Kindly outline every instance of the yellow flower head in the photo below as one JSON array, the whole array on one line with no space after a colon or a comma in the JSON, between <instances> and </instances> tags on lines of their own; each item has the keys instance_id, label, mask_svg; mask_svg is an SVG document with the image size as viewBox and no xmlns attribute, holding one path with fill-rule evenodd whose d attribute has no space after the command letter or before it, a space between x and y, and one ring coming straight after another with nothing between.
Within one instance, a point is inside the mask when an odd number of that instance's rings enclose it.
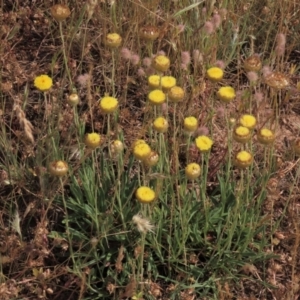
<instances>
[{"instance_id":1,"label":"yellow flower head","mask_svg":"<svg viewBox=\"0 0 300 300\"><path fill-rule=\"evenodd\" d=\"M37 76L34 81L34 86L41 91L45 91L49 90L52 86L52 79L47 75L39 75L41 76Z\"/></svg>"},{"instance_id":2,"label":"yellow flower head","mask_svg":"<svg viewBox=\"0 0 300 300\"><path fill-rule=\"evenodd\" d=\"M158 55L153 59L153 63L152 64L155 70L160 72L164 72L168 70L170 66L170 62L169 58L163 55Z\"/></svg>"},{"instance_id":3,"label":"yellow flower head","mask_svg":"<svg viewBox=\"0 0 300 300\"><path fill-rule=\"evenodd\" d=\"M201 173L201 169L199 164L195 163L191 163L187 165L185 169L185 173L187 178L191 180L193 180L199 177Z\"/></svg>"},{"instance_id":4,"label":"yellow flower head","mask_svg":"<svg viewBox=\"0 0 300 300\"><path fill-rule=\"evenodd\" d=\"M158 153L154 151L151 151L151 152L148 157L144 160L143 159L143 164L147 166L147 167L151 167L156 165L158 163L159 157Z\"/></svg>"},{"instance_id":5,"label":"yellow flower head","mask_svg":"<svg viewBox=\"0 0 300 300\"><path fill-rule=\"evenodd\" d=\"M261 128L257 134L257 138L259 143L266 145L272 144L275 140L275 136L274 132L266 128Z\"/></svg>"},{"instance_id":6,"label":"yellow flower head","mask_svg":"<svg viewBox=\"0 0 300 300\"><path fill-rule=\"evenodd\" d=\"M151 89L158 89L160 88L160 84L161 78L159 75L152 75L148 77L148 84Z\"/></svg>"},{"instance_id":7,"label":"yellow flower head","mask_svg":"<svg viewBox=\"0 0 300 300\"><path fill-rule=\"evenodd\" d=\"M95 133L88 133L90 134L86 134L84 143L88 148L93 150L100 146L101 140L101 136L99 134Z\"/></svg>"},{"instance_id":8,"label":"yellow flower head","mask_svg":"<svg viewBox=\"0 0 300 300\"><path fill-rule=\"evenodd\" d=\"M243 126L239 126L235 128L233 132L233 139L238 142L243 143L245 143L249 141L251 137L251 133L249 129L249 128Z\"/></svg>"},{"instance_id":9,"label":"yellow flower head","mask_svg":"<svg viewBox=\"0 0 300 300\"><path fill-rule=\"evenodd\" d=\"M250 129L254 129L256 125L256 118L252 115L247 114L243 115L240 119L240 121L239 119L241 125Z\"/></svg>"},{"instance_id":10,"label":"yellow flower head","mask_svg":"<svg viewBox=\"0 0 300 300\"><path fill-rule=\"evenodd\" d=\"M158 105L159 105L165 102L166 98L165 94L160 90L157 89L152 91L148 94L148 98L151 104Z\"/></svg>"},{"instance_id":11,"label":"yellow flower head","mask_svg":"<svg viewBox=\"0 0 300 300\"><path fill-rule=\"evenodd\" d=\"M117 109L118 105L118 100L116 98L108 96L106 96L102 98L100 102L100 107L103 112L108 114L113 112Z\"/></svg>"},{"instance_id":12,"label":"yellow flower head","mask_svg":"<svg viewBox=\"0 0 300 300\"><path fill-rule=\"evenodd\" d=\"M159 117L154 120L153 125L154 128L157 132L162 133L166 132L168 128L168 121L163 117Z\"/></svg>"},{"instance_id":13,"label":"yellow flower head","mask_svg":"<svg viewBox=\"0 0 300 300\"><path fill-rule=\"evenodd\" d=\"M132 145L132 149L139 144L146 144L146 141L142 139L137 139L137 141L136 139Z\"/></svg>"},{"instance_id":14,"label":"yellow flower head","mask_svg":"<svg viewBox=\"0 0 300 300\"><path fill-rule=\"evenodd\" d=\"M65 161L59 160L55 161L54 161L49 164L49 173L54 176L63 176L67 174L68 170L68 165Z\"/></svg>"},{"instance_id":15,"label":"yellow flower head","mask_svg":"<svg viewBox=\"0 0 300 300\"><path fill-rule=\"evenodd\" d=\"M253 161L253 157L249 152L245 151L241 151L236 154L234 162L235 166L242 169L246 168L251 165L252 161Z\"/></svg>"},{"instance_id":16,"label":"yellow flower head","mask_svg":"<svg viewBox=\"0 0 300 300\"><path fill-rule=\"evenodd\" d=\"M207 70L207 75L208 79L212 81L213 82L220 82L218 81L222 80L224 73L222 69L217 67L212 67Z\"/></svg>"},{"instance_id":17,"label":"yellow flower head","mask_svg":"<svg viewBox=\"0 0 300 300\"><path fill-rule=\"evenodd\" d=\"M134 146L133 150L133 154L135 158L142 161L146 159L150 155L151 151L151 150L150 146L146 143L138 143L138 144Z\"/></svg>"},{"instance_id":18,"label":"yellow flower head","mask_svg":"<svg viewBox=\"0 0 300 300\"><path fill-rule=\"evenodd\" d=\"M144 186L142 186L138 188L135 194L136 197L139 202L144 203L146 204L154 201L156 197L154 190L151 189L151 188Z\"/></svg>"},{"instance_id":19,"label":"yellow flower head","mask_svg":"<svg viewBox=\"0 0 300 300\"><path fill-rule=\"evenodd\" d=\"M108 34L107 34L105 42L106 45L111 48L115 48L119 47L122 41L122 39L120 35L116 33L110 33Z\"/></svg>"},{"instance_id":20,"label":"yellow flower head","mask_svg":"<svg viewBox=\"0 0 300 300\"><path fill-rule=\"evenodd\" d=\"M181 87L177 86L173 86L168 92L168 99L172 102L176 103L182 101L185 95L185 94L184 90Z\"/></svg>"},{"instance_id":21,"label":"yellow flower head","mask_svg":"<svg viewBox=\"0 0 300 300\"><path fill-rule=\"evenodd\" d=\"M176 79L172 76L163 76L161 79L161 83L162 89L165 93L166 92L176 85Z\"/></svg>"},{"instance_id":22,"label":"yellow flower head","mask_svg":"<svg viewBox=\"0 0 300 300\"><path fill-rule=\"evenodd\" d=\"M185 131L189 133L193 133L198 127L198 121L195 117L191 116L190 117L186 117L184 120L184 127Z\"/></svg>"},{"instance_id":23,"label":"yellow flower head","mask_svg":"<svg viewBox=\"0 0 300 300\"><path fill-rule=\"evenodd\" d=\"M202 152L206 152L210 150L213 144L213 142L209 137L202 135L204 136L198 136L195 141L196 143L197 148Z\"/></svg>"},{"instance_id":24,"label":"yellow flower head","mask_svg":"<svg viewBox=\"0 0 300 300\"><path fill-rule=\"evenodd\" d=\"M226 87L222 87L218 90L217 95L220 100L226 103L228 103L232 101L236 96L235 91L232 87L228 86L224 86Z\"/></svg>"}]
</instances>

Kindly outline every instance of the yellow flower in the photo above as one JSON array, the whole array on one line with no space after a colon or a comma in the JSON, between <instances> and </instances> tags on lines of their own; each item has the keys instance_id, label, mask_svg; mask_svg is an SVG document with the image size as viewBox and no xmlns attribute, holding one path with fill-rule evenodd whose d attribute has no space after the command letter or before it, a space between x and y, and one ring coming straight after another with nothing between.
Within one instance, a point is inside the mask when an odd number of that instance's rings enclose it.
<instances>
[{"instance_id":1,"label":"yellow flower","mask_svg":"<svg viewBox=\"0 0 300 300\"><path fill-rule=\"evenodd\" d=\"M161 83L162 89L165 93L166 92L176 85L176 79L172 76L163 76L161 79Z\"/></svg>"},{"instance_id":2,"label":"yellow flower","mask_svg":"<svg viewBox=\"0 0 300 300\"><path fill-rule=\"evenodd\" d=\"M68 164L64 161L58 160L50 163L48 169L50 174L54 176L63 176L67 174L68 170Z\"/></svg>"},{"instance_id":3,"label":"yellow flower","mask_svg":"<svg viewBox=\"0 0 300 300\"><path fill-rule=\"evenodd\" d=\"M108 96L106 96L102 98L100 102L100 108L101 108L103 112L108 114L114 112L117 108L118 104L118 100L116 98Z\"/></svg>"},{"instance_id":4,"label":"yellow flower","mask_svg":"<svg viewBox=\"0 0 300 300\"><path fill-rule=\"evenodd\" d=\"M184 128L186 132L191 133L192 133L197 129L198 125L198 121L195 117L191 116L192 117L186 117L184 120Z\"/></svg>"},{"instance_id":5,"label":"yellow flower","mask_svg":"<svg viewBox=\"0 0 300 300\"><path fill-rule=\"evenodd\" d=\"M260 143L265 145L272 144L275 140L275 134L270 130L266 128L261 128L257 134L257 138Z\"/></svg>"},{"instance_id":6,"label":"yellow flower","mask_svg":"<svg viewBox=\"0 0 300 300\"><path fill-rule=\"evenodd\" d=\"M146 141L142 139L138 139L137 141L136 139L132 145L132 149L133 148L139 144L146 144Z\"/></svg>"},{"instance_id":7,"label":"yellow flower","mask_svg":"<svg viewBox=\"0 0 300 300\"><path fill-rule=\"evenodd\" d=\"M160 88L160 84L161 78L159 75L152 75L148 77L148 84L151 89L158 89Z\"/></svg>"},{"instance_id":8,"label":"yellow flower","mask_svg":"<svg viewBox=\"0 0 300 300\"><path fill-rule=\"evenodd\" d=\"M111 48L115 48L119 47L122 41L122 39L120 35L116 33L110 33L108 34L107 34L105 42L106 45Z\"/></svg>"},{"instance_id":9,"label":"yellow flower","mask_svg":"<svg viewBox=\"0 0 300 300\"><path fill-rule=\"evenodd\" d=\"M191 180L193 180L199 177L201 172L201 169L199 164L195 163L191 163L187 165L185 169L185 173L187 178Z\"/></svg>"},{"instance_id":10,"label":"yellow flower","mask_svg":"<svg viewBox=\"0 0 300 300\"><path fill-rule=\"evenodd\" d=\"M165 94L160 90L157 89L152 91L148 94L148 98L151 104L158 105L159 105L165 102L166 98Z\"/></svg>"},{"instance_id":11,"label":"yellow flower","mask_svg":"<svg viewBox=\"0 0 300 300\"><path fill-rule=\"evenodd\" d=\"M76 106L79 102L79 98L78 94L74 93L73 93L69 95L67 100L68 104L72 106Z\"/></svg>"},{"instance_id":12,"label":"yellow flower","mask_svg":"<svg viewBox=\"0 0 300 300\"><path fill-rule=\"evenodd\" d=\"M222 69L217 67L212 67L207 70L207 75L208 79L209 79L214 82L220 82L218 81L222 80L224 73Z\"/></svg>"},{"instance_id":13,"label":"yellow flower","mask_svg":"<svg viewBox=\"0 0 300 300\"><path fill-rule=\"evenodd\" d=\"M142 186L138 188L135 194L136 197L138 201L145 204L153 202L155 200L156 196L155 192L151 188L144 186Z\"/></svg>"},{"instance_id":14,"label":"yellow flower","mask_svg":"<svg viewBox=\"0 0 300 300\"><path fill-rule=\"evenodd\" d=\"M86 134L84 143L87 147L88 148L93 150L100 146L101 140L101 136L99 134L95 133L88 133L90 134Z\"/></svg>"},{"instance_id":15,"label":"yellow flower","mask_svg":"<svg viewBox=\"0 0 300 300\"><path fill-rule=\"evenodd\" d=\"M57 4L53 6L52 6L50 10L51 10L51 14L54 19L59 22L60 22L66 19L71 13L69 7L65 5L61 4Z\"/></svg>"},{"instance_id":16,"label":"yellow flower","mask_svg":"<svg viewBox=\"0 0 300 300\"><path fill-rule=\"evenodd\" d=\"M154 151L151 151L151 152L147 158L143 160L143 164L149 167L155 166L158 163L159 157L158 153Z\"/></svg>"},{"instance_id":17,"label":"yellow flower","mask_svg":"<svg viewBox=\"0 0 300 300\"><path fill-rule=\"evenodd\" d=\"M152 64L155 70L159 71L160 72L164 72L168 70L170 66L170 62L169 58L163 55L159 55L155 57Z\"/></svg>"},{"instance_id":18,"label":"yellow flower","mask_svg":"<svg viewBox=\"0 0 300 300\"><path fill-rule=\"evenodd\" d=\"M45 91L49 90L52 86L52 79L47 75L39 75L41 76L37 76L34 81L34 86L41 91Z\"/></svg>"},{"instance_id":19,"label":"yellow flower","mask_svg":"<svg viewBox=\"0 0 300 300\"><path fill-rule=\"evenodd\" d=\"M162 133L166 132L168 128L168 121L163 117L159 117L154 120L153 125L154 128L157 132Z\"/></svg>"},{"instance_id":20,"label":"yellow flower","mask_svg":"<svg viewBox=\"0 0 300 300\"><path fill-rule=\"evenodd\" d=\"M198 136L195 141L196 143L197 148L202 152L206 152L210 150L213 144L213 142L209 137L205 136Z\"/></svg>"},{"instance_id":21,"label":"yellow flower","mask_svg":"<svg viewBox=\"0 0 300 300\"><path fill-rule=\"evenodd\" d=\"M243 143L245 143L249 141L251 137L251 133L249 129L249 128L243 126L239 126L235 128L233 132L233 139L238 142Z\"/></svg>"},{"instance_id":22,"label":"yellow flower","mask_svg":"<svg viewBox=\"0 0 300 300\"><path fill-rule=\"evenodd\" d=\"M246 114L242 116L239 121L241 125L250 129L254 129L256 125L256 118L252 115Z\"/></svg>"},{"instance_id":23,"label":"yellow flower","mask_svg":"<svg viewBox=\"0 0 300 300\"><path fill-rule=\"evenodd\" d=\"M228 103L232 101L235 97L236 96L235 91L232 87L228 86L224 86L226 87L222 87L218 90L217 95L220 100L226 103Z\"/></svg>"},{"instance_id":24,"label":"yellow flower","mask_svg":"<svg viewBox=\"0 0 300 300\"><path fill-rule=\"evenodd\" d=\"M150 155L151 151L151 150L150 146L146 143L138 143L138 144L134 146L133 150L133 154L135 158L142 161L146 159Z\"/></svg>"},{"instance_id":25,"label":"yellow flower","mask_svg":"<svg viewBox=\"0 0 300 300\"><path fill-rule=\"evenodd\" d=\"M177 86L173 86L168 92L168 99L172 102L176 103L182 101L185 95L185 94L184 90L181 87Z\"/></svg>"},{"instance_id":26,"label":"yellow flower","mask_svg":"<svg viewBox=\"0 0 300 300\"><path fill-rule=\"evenodd\" d=\"M235 166L242 169L246 168L251 165L252 161L253 161L253 157L252 156L249 152L245 151L241 151L236 154L234 162Z\"/></svg>"}]
</instances>

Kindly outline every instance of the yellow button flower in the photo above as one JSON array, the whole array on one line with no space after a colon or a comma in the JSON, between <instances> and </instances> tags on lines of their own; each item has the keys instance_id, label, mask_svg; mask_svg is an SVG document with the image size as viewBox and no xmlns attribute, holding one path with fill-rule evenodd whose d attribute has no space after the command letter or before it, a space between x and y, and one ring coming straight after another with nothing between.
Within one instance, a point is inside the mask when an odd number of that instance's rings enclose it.
<instances>
[{"instance_id":1,"label":"yellow button flower","mask_svg":"<svg viewBox=\"0 0 300 300\"><path fill-rule=\"evenodd\" d=\"M252 115L246 114L242 116L241 117L239 121L241 125L250 129L254 129L256 125L256 118Z\"/></svg>"},{"instance_id":2,"label":"yellow button flower","mask_svg":"<svg viewBox=\"0 0 300 300\"><path fill-rule=\"evenodd\" d=\"M67 174L68 170L68 164L64 161L60 160L58 160L50 163L48 169L50 174L54 176L63 176Z\"/></svg>"},{"instance_id":3,"label":"yellow button flower","mask_svg":"<svg viewBox=\"0 0 300 300\"><path fill-rule=\"evenodd\" d=\"M150 146L146 143L138 143L138 144L134 146L133 150L133 154L135 158L142 161L146 159L150 154L151 152L151 150Z\"/></svg>"},{"instance_id":4,"label":"yellow button flower","mask_svg":"<svg viewBox=\"0 0 300 300\"><path fill-rule=\"evenodd\" d=\"M166 92L176 85L176 79L172 76L163 76L161 79L161 83L162 89L165 93Z\"/></svg>"},{"instance_id":5,"label":"yellow button flower","mask_svg":"<svg viewBox=\"0 0 300 300\"><path fill-rule=\"evenodd\" d=\"M99 134L95 133L88 133L90 134L86 134L84 143L87 147L88 148L93 150L100 146L101 140L101 136Z\"/></svg>"},{"instance_id":6,"label":"yellow button flower","mask_svg":"<svg viewBox=\"0 0 300 300\"><path fill-rule=\"evenodd\" d=\"M100 102L100 107L103 112L108 114L113 112L117 109L118 105L118 100L116 98L108 96L106 96L102 98Z\"/></svg>"},{"instance_id":7,"label":"yellow button flower","mask_svg":"<svg viewBox=\"0 0 300 300\"><path fill-rule=\"evenodd\" d=\"M242 169L249 167L252 163L253 159L253 157L249 152L245 151L241 151L236 154L234 162L235 166Z\"/></svg>"},{"instance_id":8,"label":"yellow button flower","mask_svg":"<svg viewBox=\"0 0 300 300\"><path fill-rule=\"evenodd\" d=\"M70 106L76 106L78 104L80 99L79 98L78 94L74 93L73 93L69 95L67 101Z\"/></svg>"},{"instance_id":9,"label":"yellow button flower","mask_svg":"<svg viewBox=\"0 0 300 300\"><path fill-rule=\"evenodd\" d=\"M259 143L266 145L272 144L275 140L275 136L274 132L266 128L263 128L259 130L257 134L257 139Z\"/></svg>"},{"instance_id":10,"label":"yellow button flower","mask_svg":"<svg viewBox=\"0 0 300 300\"><path fill-rule=\"evenodd\" d=\"M157 89L152 91L148 94L148 98L151 104L158 105L160 105L165 102L166 98L165 94L160 90Z\"/></svg>"},{"instance_id":11,"label":"yellow button flower","mask_svg":"<svg viewBox=\"0 0 300 300\"><path fill-rule=\"evenodd\" d=\"M168 121L163 117L159 117L155 119L153 123L153 127L157 132L162 133L166 132L168 128Z\"/></svg>"},{"instance_id":12,"label":"yellow button flower","mask_svg":"<svg viewBox=\"0 0 300 300\"><path fill-rule=\"evenodd\" d=\"M212 81L213 82L220 82L218 81L222 80L224 73L222 69L217 67L212 67L207 70L207 75L208 79Z\"/></svg>"},{"instance_id":13,"label":"yellow button flower","mask_svg":"<svg viewBox=\"0 0 300 300\"><path fill-rule=\"evenodd\" d=\"M249 129L249 128L243 126L239 126L235 128L233 132L233 139L238 142L243 143L245 143L249 141L251 137L251 133Z\"/></svg>"},{"instance_id":14,"label":"yellow button flower","mask_svg":"<svg viewBox=\"0 0 300 300\"><path fill-rule=\"evenodd\" d=\"M182 101L185 95L185 94L184 90L181 87L177 86L173 86L168 92L168 99L172 102L176 103Z\"/></svg>"},{"instance_id":15,"label":"yellow button flower","mask_svg":"<svg viewBox=\"0 0 300 300\"><path fill-rule=\"evenodd\" d=\"M163 55L158 55L153 59L153 63L152 64L155 70L160 72L164 72L168 70L170 66L170 62L169 58Z\"/></svg>"},{"instance_id":16,"label":"yellow button flower","mask_svg":"<svg viewBox=\"0 0 300 300\"><path fill-rule=\"evenodd\" d=\"M186 117L184 120L184 130L189 133L193 133L198 127L198 121L195 117L191 116L192 117Z\"/></svg>"},{"instance_id":17,"label":"yellow button flower","mask_svg":"<svg viewBox=\"0 0 300 300\"><path fill-rule=\"evenodd\" d=\"M232 101L236 96L235 91L232 87L228 86L224 86L226 87L222 87L218 90L217 95L220 100L226 103L228 103Z\"/></svg>"},{"instance_id":18,"label":"yellow button flower","mask_svg":"<svg viewBox=\"0 0 300 300\"><path fill-rule=\"evenodd\" d=\"M187 165L185 169L185 174L188 179L193 180L199 177L201 173L201 169L199 164L195 163L191 163Z\"/></svg>"},{"instance_id":19,"label":"yellow button flower","mask_svg":"<svg viewBox=\"0 0 300 300\"><path fill-rule=\"evenodd\" d=\"M213 142L209 137L205 136L198 136L195 140L196 145L200 152L206 152L210 150L213 144Z\"/></svg>"},{"instance_id":20,"label":"yellow button flower","mask_svg":"<svg viewBox=\"0 0 300 300\"><path fill-rule=\"evenodd\" d=\"M120 35L116 33L110 33L106 35L105 43L106 45L111 48L115 48L119 47L122 41L122 39Z\"/></svg>"},{"instance_id":21,"label":"yellow button flower","mask_svg":"<svg viewBox=\"0 0 300 300\"><path fill-rule=\"evenodd\" d=\"M43 75L45 74L38 76L37 76L34 81L34 86L41 91L45 91L49 90L52 86L52 79L47 75Z\"/></svg>"},{"instance_id":22,"label":"yellow button flower","mask_svg":"<svg viewBox=\"0 0 300 300\"><path fill-rule=\"evenodd\" d=\"M147 204L153 202L155 200L156 196L155 192L151 188L144 186L142 186L138 188L135 194L136 197L139 202L142 203Z\"/></svg>"},{"instance_id":23,"label":"yellow button flower","mask_svg":"<svg viewBox=\"0 0 300 300\"><path fill-rule=\"evenodd\" d=\"M148 77L148 84L151 89L159 89L160 87L161 76L157 75L152 75Z\"/></svg>"}]
</instances>

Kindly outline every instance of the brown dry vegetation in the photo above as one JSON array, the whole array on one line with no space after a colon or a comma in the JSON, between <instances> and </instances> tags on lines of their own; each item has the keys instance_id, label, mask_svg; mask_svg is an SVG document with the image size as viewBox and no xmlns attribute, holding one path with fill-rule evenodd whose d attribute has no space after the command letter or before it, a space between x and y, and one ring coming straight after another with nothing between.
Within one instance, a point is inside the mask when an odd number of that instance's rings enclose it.
<instances>
[{"instance_id":1,"label":"brown dry vegetation","mask_svg":"<svg viewBox=\"0 0 300 300\"><path fill-rule=\"evenodd\" d=\"M206 299L238 300L270 299L297 300L300 294L300 192L299 187L300 161L292 149L293 141L300 137L300 94L299 90L300 30L299 18L300 6L296 1L204 1L185 11L194 1L157 1L153 0L95 1L65 0L72 13L62 24L67 62L64 58L59 26L49 13L54 1L2 0L0 20L0 63L1 71L0 118L0 299ZM276 139L271 152L260 146L255 146L255 167L245 182L254 187L251 201L245 201L243 210L250 210L259 195L265 195L259 208L260 220L256 228L265 227L247 245L244 253L256 253L258 260L242 255L238 258L237 248L228 248L228 253L215 259L224 261L224 269L207 269L206 265L219 249L215 232L207 231L204 238L209 244L207 252L187 238L185 251L177 265L170 257L167 238L154 246L154 240L148 243L143 254L148 268L143 282L136 275L139 257L143 249L131 222L133 208L128 208L124 228L115 206L107 206L98 214L102 221L97 232L84 223L90 213L64 206L63 201L84 189L85 183L95 175L83 161L80 151L84 134L92 131L100 133L103 140L101 148L97 155L85 151L83 157L99 162L91 167L104 174L102 167L109 154L108 142L121 137L126 143L124 172L131 178L135 178L138 167L129 170L132 143L139 138L149 139L150 144L155 144L148 132L152 122L152 107L147 104L147 75L141 76L141 67L147 73L142 59L163 50L171 61L170 73L186 91L185 101L177 105L177 122L190 115L196 116L199 121L200 132L209 128L214 144L209 161L206 192L211 197L221 194L219 178L223 176L228 157L227 138L228 118L238 119L243 112L257 116L259 128L267 124L276 132ZM258 85L250 85L243 67L243 61L253 53L259 53L264 65L285 75L289 82L288 86L280 91L270 88L259 73ZM169 174L161 174L157 171L149 175L157 192L164 195L164 177L174 178L187 163L185 138L179 136L177 143L172 135L165 135L166 142L171 145ZM205 76L207 69L216 64L217 60L223 60L226 66L224 84L233 86L237 92L237 98L226 107L218 102L212 105L212 96L216 88ZM119 100L118 121L108 133L107 118L99 110L99 100L106 93L113 95ZM138 55L142 60L135 65L123 59L120 54L121 48L111 51L103 42L108 32L118 32L122 37L122 45ZM73 178L56 179L48 174L47 167L51 161L64 158L70 164ZM222 31L207 36L204 32L205 22L225 7L228 12L222 19ZM33 81L39 74L48 74L53 80L53 88L44 94L34 87ZM181 52L199 49L203 58L198 61L193 60L187 71L181 67ZM141 28L150 24L159 28L159 37L151 44L139 38ZM100 183L107 186L103 197L112 199L115 192L115 184L110 183L113 177L101 178ZM287 40L283 56L276 53L276 36L283 32ZM74 110L66 101L71 92L79 93L80 103ZM135 183L127 182L122 192L129 200L137 187ZM188 158L201 164L201 155L192 144ZM231 168L233 181L239 181L243 175L236 168ZM200 185L188 182L186 190L194 190L199 195ZM180 187L178 179L169 181L173 191ZM165 114L172 119L175 108L170 106ZM67 238L69 229L73 229L73 243ZM233 142L233 152L242 148L239 144ZM114 160L109 170L118 173ZM227 227L222 227L223 237L227 238ZM232 40L235 35L239 42L234 47ZM258 94L264 94L258 102L254 96ZM185 30L180 33L178 27L185 24ZM175 239L170 229L169 239ZM233 188L238 194L241 186ZM164 261L156 253L163 253ZM161 246L160 252L153 248ZM119 238L125 232L126 238Z\"/></svg>"}]
</instances>

